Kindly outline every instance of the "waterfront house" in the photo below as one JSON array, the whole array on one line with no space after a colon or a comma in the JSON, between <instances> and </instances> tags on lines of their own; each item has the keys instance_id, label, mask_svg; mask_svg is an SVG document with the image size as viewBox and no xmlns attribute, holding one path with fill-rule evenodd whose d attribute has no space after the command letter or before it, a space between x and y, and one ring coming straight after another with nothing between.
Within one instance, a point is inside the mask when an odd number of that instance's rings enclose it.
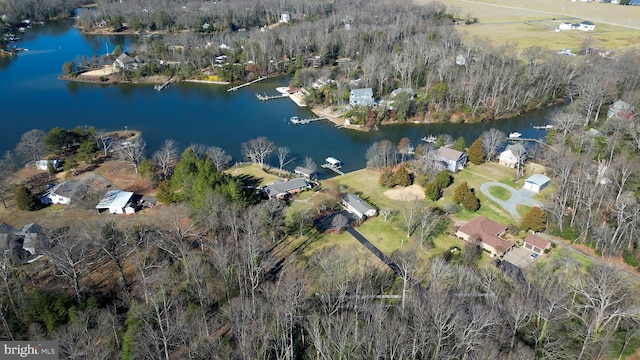
<instances>
[{"instance_id":1,"label":"waterfront house","mask_svg":"<svg viewBox=\"0 0 640 360\"><path fill-rule=\"evenodd\" d=\"M136 60L125 53L123 53L114 61L113 65L114 69L128 70L132 70L138 67L138 64Z\"/></svg>"},{"instance_id":2,"label":"waterfront house","mask_svg":"<svg viewBox=\"0 0 640 360\"><path fill-rule=\"evenodd\" d=\"M73 197L78 189L78 183L75 181L65 181L61 183L54 186L50 189L44 192L40 199L43 204L70 204Z\"/></svg>"},{"instance_id":3,"label":"waterfront house","mask_svg":"<svg viewBox=\"0 0 640 360\"><path fill-rule=\"evenodd\" d=\"M551 243L548 241L530 233L524 240L524 247L529 250L540 255L547 249L550 248Z\"/></svg>"},{"instance_id":4,"label":"waterfront house","mask_svg":"<svg viewBox=\"0 0 640 360\"><path fill-rule=\"evenodd\" d=\"M631 119L634 115L635 110L633 106L621 100L618 100L612 104L609 108L607 115L608 118L612 118L615 117L621 119Z\"/></svg>"},{"instance_id":5,"label":"waterfront house","mask_svg":"<svg viewBox=\"0 0 640 360\"><path fill-rule=\"evenodd\" d=\"M446 147L443 146L437 149L435 161L444 163L446 169L452 172L456 172L459 170L463 169L467 162L467 154L463 152Z\"/></svg>"},{"instance_id":6,"label":"waterfront house","mask_svg":"<svg viewBox=\"0 0 640 360\"><path fill-rule=\"evenodd\" d=\"M477 217L458 228L455 235L466 241L471 242L477 241L479 246L494 256L502 256L512 248L514 247L514 244L500 237L506 230L506 226L488 219L482 216L477 216Z\"/></svg>"},{"instance_id":7,"label":"waterfront house","mask_svg":"<svg viewBox=\"0 0 640 360\"><path fill-rule=\"evenodd\" d=\"M503 165L510 168L515 168L518 164L518 163L522 164L526 160L527 154L525 148L521 144L517 143L512 145L507 146L505 151L502 152L499 156L499 164Z\"/></svg>"},{"instance_id":8,"label":"waterfront house","mask_svg":"<svg viewBox=\"0 0 640 360\"><path fill-rule=\"evenodd\" d=\"M297 166L294 170L294 174L304 178L308 180L315 180L317 177L317 172L301 166Z\"/></svg>"},{"instance_id":9,"label":"waterfront house","mask_svg":"<svg viewBox=\"0 0 640 360\"><path fill-rule=\"evenodd\" d=\"M373 96L373 92L371 88L362 88L360 89L352 89L350 93L349 103L351 107L362 106L367 106L372 107L375 103Z\"/></svg>"},{"instance_id":10,"label":"waterfront house","mask_svg":"<svg viewBox=\"0 0 640 360\"><path fill-rule=\"evenodd\" d=\"M108 191L105 195L96 206L95 208L100 212L108 211L111 214L132 214L136 212L135 204L133 204L132 199L134 193L117 189Z\"/></svg>"},{"instance_id":11,"label":"waterfront house","mask_svg":"<svg viewBox=\"0 0 640 360\"><path fill-rule=\"evenodd\" d=\"M534 174L525 180L523 188L537 193L544 189L550 184L550 180L547 176L540 174Z\"/></svg>"},{"instance_id":12,"label":"waterfront house","mask_svg":"<svg viewBox=\"0 0 640 360\"><path fill-rule=\"evenodd\" d=\"M278 180L271 183L262 188L262 190L266 197L270 199L279 199L283 200L294 194L300 193L306 189L310 189L311 187L304 178L295 178L288 180Z\"/></svg>"},{"instance_id":13,"label":"waterfront house","mask_svg":"<svg viewBox=\"0 0 640 360\"><path fill-rule=\"evenodd\" d=\"M354 194L349 193L345 195L342 199L342 203L348 211L354 214L360 218L375 216L377 211L367 203Z\"/></svg>"}]
</instances>

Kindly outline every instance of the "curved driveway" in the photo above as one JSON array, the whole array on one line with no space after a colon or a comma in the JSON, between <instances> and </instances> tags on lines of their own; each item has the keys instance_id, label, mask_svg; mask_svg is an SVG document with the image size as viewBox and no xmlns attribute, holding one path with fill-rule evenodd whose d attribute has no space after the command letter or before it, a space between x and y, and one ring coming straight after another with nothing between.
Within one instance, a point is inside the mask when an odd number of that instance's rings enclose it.
<instances>
[{"instance_id":1,"label":"curved driveway","mask_svg":"<svg viewBox=\"0 0 640 360\"><path fill-rule=\"evenodd\" d=\"M529 190L524 189L516 190L509 186L498 182L486 182L481 185L480 189L483 194L502 207L512 215L517 222L521 218L517 210L517 205L535 206L538 202L531 197L536 194ZM494 186L501 187L509 191L511 195L508 200L500 200L489 193L489 188Z\"/></svg>"}]
</instances>

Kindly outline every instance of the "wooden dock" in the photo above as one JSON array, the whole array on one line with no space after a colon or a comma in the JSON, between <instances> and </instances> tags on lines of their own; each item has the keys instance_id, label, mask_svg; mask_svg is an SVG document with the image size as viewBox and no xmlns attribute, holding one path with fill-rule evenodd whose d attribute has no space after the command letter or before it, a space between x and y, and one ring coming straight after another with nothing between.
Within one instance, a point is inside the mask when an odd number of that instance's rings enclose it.
<instances>
[{"instance_id":1,"label":"wooden dock","mask_svg":"<svg viewBox=\"0 0 640 360\"><path fill-rule=\"evenodd\" d=\"M285 98L289 97L289 94L287 93L276 95L269 96L265 94L263 95L256 93L256 97L261 101L269 101L269 100Z\"/></svg>"},{"instance_id":2,"label":"wooden dock","mask_svg":"<svg viewBox=\"0 0 640 360\"><path fill-rule=\"evenodd\" d=\"M324 117L309 118L303 119L297 119L299 118L295 116L290 118L290 122L293 124L299 124L303 125L308 124L315 121L326 120L326 118Z\"/></svg>"},{"instance_id":3,"label":"wooden dock","mask_svg":"<svg viewBox=\"0 0 640 360\"><path fill-rule=\"evenodd\" d=\"M233 92L239 89L252 84L263 80L267 78L265 77L260 77L260 78L234 87L229 88L227 91L229 92Z\"/></svg>"},{"instance_id":4,"label":"wooden dock","mask_svg":"<svg viewBox=\"0 0 640 360\"><path fill-rule=\"evenodd\" d=\"M539 130L551 130L555 127L554 126L549 124L544 124L546 125L538 126L533 126L534 129Z\"/></svg>"},{"instance_id":5,"label":"wooden dock","mask_svg":"<svg viewBox=\"0 0 640 360\"><path fill-rule=\"evenodd\" d=\"M344 175L344 172L341 171L340 168L329 164L324 164L320 166L323 168L328 169L334 172L339 174L340 175Z\"/></svg>"},{"instance_id":6,"label":"wooden dock","mask_svg":"<svg viewBox=\"0 0 640 360\"><path fill-rule=\"evenodd\" d=\"M172 79L170 77L165 83L161 84L156 84L154 87L155 90L160 91L161 91L167 87L170 83Z\"/></svg>"}]
</instances>

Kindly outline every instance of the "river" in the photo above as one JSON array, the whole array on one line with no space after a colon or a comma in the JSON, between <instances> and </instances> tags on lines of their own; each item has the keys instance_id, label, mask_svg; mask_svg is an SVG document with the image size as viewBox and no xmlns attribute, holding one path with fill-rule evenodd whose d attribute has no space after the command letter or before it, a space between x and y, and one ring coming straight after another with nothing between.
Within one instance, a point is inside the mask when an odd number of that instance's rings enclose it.
<instances>
[{"instance_id":1,"label":"river","mask_svg":"<svg viewBox=\"0 0 640 360\"><path fill-rule=\"evenodd\" d=\"M292 115L302 118L314 116L308 109L299 107L286 98L262 103L255 98L255 92L275 94L277 86L287 85L287 78L269 79L231 93L226 92L227 86L190 83L172 84L162 92L155 91L152 85L107 85L75 83L58 80L63 62L103 53L119 44L125 50L138 38L134 35L102 36L81 34L73 25L73 20L63 20L34 26L21 34L22 40L15 45L29 50L12 59L0 59L0 151L12 150L24 132L36 128L48 131L54 127L72 128L81 125L92 125L100 129L117 130L126 128L140 130L148 144L148 156L159 147L165 139L174 139L183 148L195 142L220 147L232 155L235 161L242 161L241 143L260 136L265 136L280 146L290 148L297 158L290 166L301 165L305 157L310 156L320 165L328 155L343 160L345 172L365 167L365 152L373 142L388 139L396 143L406 135L416 146L422 137L431 134L449 134L456 138L463 135L468 146L485 130L494 127L506 133L518 131L525 137L543 137L544 131L534 130L532 126L546 123L550 110L536 111L507 120L477 124L408 124L382 126L379 131L363 132L336 128L331 122L321 121L306 125L292 125L287 121ZM275 156L271 163L276 165Z\"/></svg>"}]
</instances>

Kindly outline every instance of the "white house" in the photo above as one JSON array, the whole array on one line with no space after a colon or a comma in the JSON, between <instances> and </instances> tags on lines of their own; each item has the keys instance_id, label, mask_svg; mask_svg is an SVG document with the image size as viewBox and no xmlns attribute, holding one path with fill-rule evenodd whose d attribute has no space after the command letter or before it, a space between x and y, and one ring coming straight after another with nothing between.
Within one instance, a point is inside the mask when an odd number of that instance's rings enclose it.
<instances>
[{"instance_id":1,"label":"white house","mask_svg":"<svg viewBox=\"0 0 640 360\"><path fill-rule=\"evenodd\" d=\"M523 187L525 189L538 193L550 184L550 180L547 176L540 174L534 174L525 180Z\"/></svg>"},{"instance_id":2,"label":"white house","mask_svg":"<svg viewBox=\"0 0 640 360\"><path fill-rule=\"evenodd\" d=\"M438 149L436 153L436 161L440 161L444 163L446 169L452 172L456 172L459 170L463 169L467 162L467 154L463 152L443 146Z\"/></svg>"},{"instance_id":3,"label":"white house","mask_svg":"<svg viewBox=\"0 0 640 360\"><path fill-rule=\"evenodd\" d=\"M354 214L360 218L375 216L376 214L376 210L364 201L360 199L357 195L349 193L345 195L342 199L342 203L348 211Z\"/></svg>"},{"instance_id":4,"label":"white house","mask_svg":"<svg viewBox=\"0 0 640 360\"><path fill-rule=\"evenodd\" d=\"M60 161L58 160L40 160L35 163L37 169L41 170L45 170L45 171L49 169L49 164L53 164L52 165L55 171L56 170L60 167Z\"/></svg>"},{"instance_id":5,"label":"white house","mask_svg":"<svg viewBox=\"0 0 640 360\"><path fill-rule=\"evenodd\" d=\"M130 202L134 194L135 193L131 192L123 191L118 189L108 191L100 202L96 205L96 209L100 212L107 211L112 214L131 214L135 213L135 206Z\"/></svg>"},{"instance_id":6,"label":"white house","mask_svg":"<svg viewBox=\"0 0 640 360\"><path fill-rule=\"evenodd\" d=\"M595 29L595 24L589 21L582 21L582 22L574 24L573 23L571 28L575 30L586 31L594 31Z\"/></svg>"},{"instance_id":7,"label":"white house","mask_svg":"<svg viewBox=\"0 0 640 360\"><path fill-rule=\"evenodd\" d=\"M74 196L78 188L78 183L74 181L65 181L44 192L40 199L43 204L70 204L73 196Z\"/></svg>"},{"instance_id":8,"label":"white house","mask_svg":"<svg viewBox=\"0 0 640 360\"><path fill-rule=\"evenodd\" d=\"M564 22L560 24L558 28L560 30L570 30L572 29L572 25L573 24Z\"/></svg>"},{"instance_id":9,"label":"white house","mask_svg":"<svg viewBox=\"0 0 640 360\"><path fill-rule=\"evenodd\" d=\"M359 106L373 106L375 102L373 96L373 92L371 88L363 88L359 89L355 89L351 90L350 94L349 103L352 107Z\"/></svg>"},{"instance_id":10,"label":"white house","mask_svg":"<svg viewBox=\"0 0 640 360\"><path fill-rule=\"evenodd\" d=\"M281 13L279 22L284 23L289 23L291 21L291 17L290 13L286 12L282 12L284 13Z\"/></svg>"},{"instance_id":11,"label":"white house","mask_svg":"<svg viewBox=\"0 0 640 360\"><path fill-rule=\"evenodd\" d=\"M526 156L526 151L522 145L518 143L519 144L515 144L507 146L505 150L499 156L499 164L503 165L510 168L515 168L519 162L521 164L525 162Z\"/></svg>"}]
</instances>

